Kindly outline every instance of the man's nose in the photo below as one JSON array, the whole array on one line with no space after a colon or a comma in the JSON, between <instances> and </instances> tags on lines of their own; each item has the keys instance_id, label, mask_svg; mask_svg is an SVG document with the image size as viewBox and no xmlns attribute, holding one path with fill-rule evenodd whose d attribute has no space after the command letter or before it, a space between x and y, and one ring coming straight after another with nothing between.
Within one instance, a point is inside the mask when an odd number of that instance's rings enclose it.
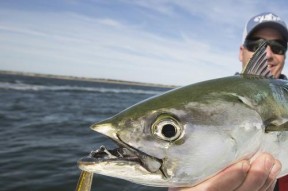
<instances>
[{"instance_id":1,"label":"man's nose","mask_svg":"<svg viewBox=\"0 0 288 191\"><path fill-rule=\"evenodd\" d=\"M266 55L267 59L272 58L273 54L274 54L269 44L266 49Z\"/></svg>"}]
</instances>

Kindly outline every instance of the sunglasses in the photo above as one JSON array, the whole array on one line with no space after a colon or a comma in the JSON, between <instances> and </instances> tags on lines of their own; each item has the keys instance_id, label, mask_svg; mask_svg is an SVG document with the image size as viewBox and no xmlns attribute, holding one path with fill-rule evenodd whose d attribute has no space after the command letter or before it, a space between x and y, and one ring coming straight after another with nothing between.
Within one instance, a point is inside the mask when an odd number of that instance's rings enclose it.
<instances>
[{"instance_id":1,"label":"sunglasses","mask_svg":"<svg viewBox=\"0 0 288 191\"><path fill-rule=\"evenodd\" d=\"M284 55L287 49L287 42L282 40L267 40L260 38L252 38L250 39L246 39L244 43L244 47L251 52L255 52L264 41L267 42L268 46L270 46L271 49L274 54L283 55Z\"/></svg>"}]
</instances>

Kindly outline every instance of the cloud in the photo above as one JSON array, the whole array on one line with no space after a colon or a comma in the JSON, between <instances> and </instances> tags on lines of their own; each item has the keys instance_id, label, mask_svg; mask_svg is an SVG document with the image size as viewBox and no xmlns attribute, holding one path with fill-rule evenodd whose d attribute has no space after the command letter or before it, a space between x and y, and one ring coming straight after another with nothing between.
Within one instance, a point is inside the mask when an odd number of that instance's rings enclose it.
<instances>
[{"instance_id":1,"label":"cloud","mask_svg":"<svg viewBox=\"0 0 288 191\"><path fill-rule=\"evenodd\" d=\"M123 24L119 21L111 18L94 18L79 14L69 12L55 13L42 13L38 12L14 11L11 15L11 10L4 15L8 19L1 23L0 31L9 41L0 45L1 50L7 55L17 55L18 59L11 56L6 56L5 63L9 63L9 66L27 70L28 66L35 71L40 71L50 73L57 73L61 72L71 75L107 78L113 78L136 81L161 83L168 84L184 84L189 82L182 79L189 79L189 81L198 81L207 78L207 76L198 76L201 70L210 68L207 66L216 65L221 66L232 59L218 54L209 44L187 36L179 38L169 38L143 30L140 26L138 29L135 25ZM10 22L9 20L18 21L16 22ZM130 75L126 76L128 70Z\"/></svg>"},{"instance_id":2,"label":"cloud","mask_svg":"<svg viewBox=\"0 0 288 191\"><path fill-rule=\"evenodd\" d=\"M103 18L105 19L97 19L97 21L100 25L101 24L113 27L120 27L123 25L121 23L115 20L107 18Z\"/></svg>"},{"instance_id":3,"label":"cloud","mask_svg":"<svg viewBox=\"0 0 288 191\"><path fill-rule=\"evenodd\" d=\"M199 1L170 1L166 0L152 1L130 1L123 0L117 1L96 4L86 11L80 11L89 5L82 5L81 10L72 9L59 11L37 11L0 8L0 42L1 60L0 69L11 69L47 73L127 80L145 82L181 85L218 77L231 75L241 67L237 57L245 17L231 9L232 5L228 0L216 2L212 1L205 2ZM247 15L257 9L258 4L246 1L240 2L239 10L247 10ZM76 6L81 2L75 1L68 6ZM110 10L120 9L121 14Z\"/></svg>"}]
</instances>

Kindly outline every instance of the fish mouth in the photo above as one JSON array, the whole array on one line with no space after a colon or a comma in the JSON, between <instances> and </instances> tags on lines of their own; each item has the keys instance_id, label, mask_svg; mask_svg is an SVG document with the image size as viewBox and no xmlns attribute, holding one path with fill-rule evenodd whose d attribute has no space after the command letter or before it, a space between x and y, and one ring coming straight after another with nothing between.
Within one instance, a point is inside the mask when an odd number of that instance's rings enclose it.
<instances>
[{"instance_id":1,"label":"fish mouth","mask_svg":"<svg viewBox=\"0 0 288 191\"><path fill-rule=\"evenodd\" d=\"M94 151L91 151L88 157L85 157L83 158L78 162L83 163L98 162L120 160L127 161L131 161L140 163L141 161L135 154L128 149L124 147L120 147L113 149L108 150L103 144L100 148Z\"/></svg>"},{"instance_id":2,"label":"fish mouth","mask_svg":"<svg viewBox=\"0 0 288 191\"><path fill-rule=\"evenodd\" d=\"M86 167L90 165L98 165L104 162L107 164L108 163L120 163L123 165L139 165L143 167L144 169L150 173L160 173L163 177L167 177L166 173L164 172L162 168L163 164L163 159L159 159L155 157L149 155L137 149L122 141L120 137L117 135L118 140L114 140L116 143L118 147L113 149L108 149L104 146L103 145L98 149L94 151L91 151L89 155L88 156L83 158L78 161L78 165L80 169L88 171Z\"/></svg>"}]
</instances>

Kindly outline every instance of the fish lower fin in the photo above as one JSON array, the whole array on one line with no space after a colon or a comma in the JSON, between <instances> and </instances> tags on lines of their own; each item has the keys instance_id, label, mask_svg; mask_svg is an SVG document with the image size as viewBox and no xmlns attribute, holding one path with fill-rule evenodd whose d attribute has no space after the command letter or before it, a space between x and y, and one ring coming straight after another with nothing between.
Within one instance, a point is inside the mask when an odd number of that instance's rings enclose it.
<instances>
[{"instance_id":1,"label":"fish lower fin","mask_svg":"<svg viewBox=\"0 0 288 191\"><path fill-rule=\"evenodd\" d=\"M288 118L276 118L278 119L268 120L266 123L265 128L265 132L280 131L288 131Z\"/></svg>"}]
</instances>

